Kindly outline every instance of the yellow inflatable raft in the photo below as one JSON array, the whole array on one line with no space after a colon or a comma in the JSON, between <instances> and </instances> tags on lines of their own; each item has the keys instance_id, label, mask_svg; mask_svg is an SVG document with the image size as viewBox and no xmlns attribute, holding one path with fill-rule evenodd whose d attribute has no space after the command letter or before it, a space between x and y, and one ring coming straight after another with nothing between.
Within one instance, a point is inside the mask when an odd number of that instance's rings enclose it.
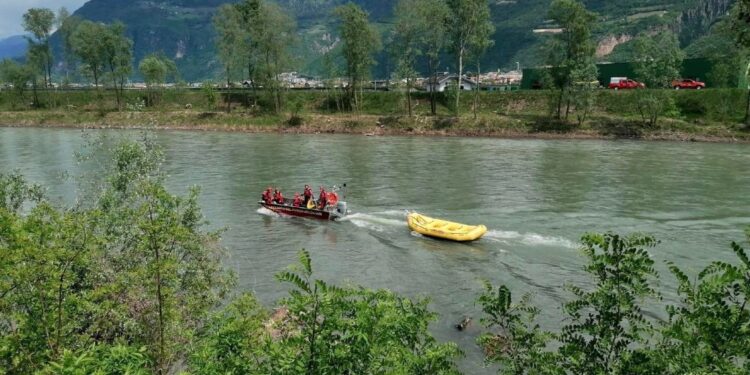
<instances>
[{"instance_id":1,"label":"yellow inflatable raft","mask_svg":"<svg viewBox=\"0 0 750 375\"><path fill-rule=\"evenodd\" d=\"M444 239L462 242L467 241L473 241L480 238L485 234L487 230L486 226L482 225L473 226L447 221L428 217L411 211L407 216L407 221L409 228L413 231L421 234L427 236Z\"/></svg>"}]
</instances>

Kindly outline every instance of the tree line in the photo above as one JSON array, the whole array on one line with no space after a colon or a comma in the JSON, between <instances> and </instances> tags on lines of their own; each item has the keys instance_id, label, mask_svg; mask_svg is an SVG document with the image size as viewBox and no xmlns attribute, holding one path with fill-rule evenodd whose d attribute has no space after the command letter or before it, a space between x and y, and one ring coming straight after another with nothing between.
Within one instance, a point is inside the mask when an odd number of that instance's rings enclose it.
<instances>
[{"instance_id":1,"label":"tree line","mask_svg":"<svg viewBox=\"0 0 750 375\"><path fill-rule=\"evenodd\" d=\"M366 11L351 2L333 10L335 35L330 45L324 47L322 60L325 67L330 108L340 111L359 111L362 107L364 83L368 81L377 56L385 47L394 64L394 77L405 82L405 113L413 114L412 92L419 72L427 72L431 115L437 115L437 96L433 88L438 79L438 68L448 59L460 78L468 65L479 75L481 58L493 43L494 27L488 2L484 0L400 0L395 4L392 30L387 33L371 22ZM25 65L5 60L0 67L0 78L11 83L22 99L28 83L32 86L34 107L42 107L36 87L51 85L54 64L50 44L51 32L57 28L62 40L64 78L68 80L72 71L81 70L97 87L103 82L115 91L118 108L122 107L121 98L124 83L132 73L132 41L126 37L124 25L116 22L109 25L78 19L62 9L55 15L50 9L32 8L24 16L24 27L29 33L30 46ZM278 113L295 103L285 103L284 86L280 79L281 73L291 70L295 64L294 50L298 35L294 18L272 0L244 0L234 4L225 4L219 8L213 18L217 56L222 64L224 77L228 85L237 80L245 80L253 88L253 105ZM545 70L544 86L551 89L550 112L556 120L567 122L572 116L578 124L583 123L594 105L593 83L597 79L595 33L600 16L586 9L580 0L553 0L546 15L562 31L545 39L543 49L545 65L552 67ZM674 32L668 28L644 31L631 44L631 54L635 64L637 77L653 88L667 88L672 80L679 78L679 70L685 55ZM747 60L749 19L747 0L737 1L720 32L735 47L733 55L720 58L715 74L718 80L726 80L733 68ZM174 63L158 52L147 57L138 66L149 88L148 104L158 101L158 87L169 77L178 77ZM674 108L673 98L663 93L650 90L641 93L637 107L645 123L654 126L660 117ZM446 95L449 106L458 116L462 91L459 84L450 86ZM472 106L476 118L479 96L475 89ZM338 86L332 81L338 76L347 80ZM750 94L745 122L750 124Z\"/></svg>"},{"instance_id":2,"label":"tree line","mask_svg":"<svg viewBox=\"0 0 750 375\"><path fill-rule=\"evenodd\" d=\"M235 290L235 276L222 267L221 231L206 232L196 187L183 196L171 194L164 186L163 153L149 136L139 141L94 142L78 156L81 162L101 167L82 178L78 203L66 208L47 199L44 188L28 182L19 172L0 173L0 374L114 374L459 374L457 361L464 355L455 343L436 341L428 327L438 317L429 309L429 300L407 298L387 290L373 290L356 286L343 287L315 278L310 252L299 252L299 263L275 275L278 281L288 286L288 294L270 309L259 303L253 294ZM657 267L649 251L660 243L648 235L587 234L581 238L587 283L565 285L566 303L543 307L558 312L561 329L548 332L536 320L543 308L533 305L533 294L516 298L510 289L487 282L484 291L476 290L482 328L477 344L484 351L486 364L496 364L500 374L746 374L750 369L750 259L739 243L731 243L735 262L714 262L693 276L670 263L666 264L677 285L677 300L662 306Z\"/></svg>"},{"instance_id":3,"label":"tree line","mask_svg":"<svg viewBox=\"0 0 750 375\"><path fill-rule=\"evenodd\" d=\"M56 84L53 80L53 67L55 63L51 43L52 32L56 30L61 40L62 58L59 62L62 72L60 87L69 85L73 76L81 75L87 78L98 90L103 85L114 91L117 108L123 108L123 93L125 85L133 73L133 41L125 35L126 27L121 21L108 24L86 20L71 15L64 7L56 13L46 8L31 8L23 16L23 27L28 34L27 39L29 45L24 64L5 59L0 66L0 78L11 85L20 100L24 100L28 85L32 90L32 107L41 108L51 104L40 99L39 88L53 88ZM175 63L160 53L154 53L145 57L139 64L139 70L150 90L166 81L170 74L174 77L178 76ZM156 94L150 93L149 98L153 98Z\"/></svg>"}]
</instances>

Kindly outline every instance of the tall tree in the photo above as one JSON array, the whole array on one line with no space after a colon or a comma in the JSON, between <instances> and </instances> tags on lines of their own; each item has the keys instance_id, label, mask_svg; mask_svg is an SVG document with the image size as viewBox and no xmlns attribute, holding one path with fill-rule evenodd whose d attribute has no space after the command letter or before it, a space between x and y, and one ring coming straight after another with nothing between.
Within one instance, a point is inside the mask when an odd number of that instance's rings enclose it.
<instances>
[{"instance_id":1,"label":"tall tree","mask_svg":"<svg viewBox=\"0 0 750 375\"><path fill-rule=\"evenodd\" d=\"M673 80L679 77L684 56L684 52L680 49L677 37L672 31L664 31L655 35L644 35L634 40L635 52L635 73L637 77L644 81L648 87L656 89L669 88ZM653 127L657 125L659 117L670 109L675 108L674 99L657 90L640 90L637 103L637 107L645 124Z\"/></svg>"},{"instance_id":2,"label":"tall tree","mask_svg":"<svg viewBox=\"0 0 750 375\"><path fill-rule=\"evenodd\" d=\"M85 68L86 71L93 81L94 85L98 88L101 77L104 69L103 44L104 39L103 37L107 32L106 27L102 24L84 20L75 29L71 36L71 44L73 53L77 56Z\"/></svg>"},{"instance_id":3,"label":"tall tree","mask_svg":"<svg viewBox=\"0 0 750 375\"><path fill-rule=\"evenodd\" d=\"M732 23L731 28L734 32L737 45L746 50L750 48L750 0L739 0L736 3L731 13L731 17ZM746 127L750 128L750 83L748 83L747 90L747 97L745 118L744 120ZM746 78L750 75L750 63L745 69L745 73L746 81L750 81Z\"/></svg>"},{"instance_id":4,"label":"tall tree","mask_svg":"<svg viewBox=\"0 0 750 375\"><path fill-rule=\"evenodd\" d=\"M464 70L465 58L474 51L475 52L483 49L480 47L486 45L493 30L491 16L489 6L487 0L448 0L447 3L451 13L448 19L448 28L450 36L450 50L456 59L458 79L458 83L455 101L455 108L456 114L459 114L460 99L460 85Z\"/></svg>"},{"instance_id":5,"label":"tall tree","mask_svg":"<svg viewBox=\"0 0 750 375\"><path fill-rule=\"evenodd\" d=\"M340 21L339 33L343 43L342 51L346 64L346 73L349 81L347 88L350 106L357 111L361 109L362 101L362 86L365 79L370 76L370 71L375 62L374 55L381 47L380 37L376 29L370 24L367 13L355 4L349 3L335 9L334 13Z\"/></svg>"},{"instance_id":6,"label":"tall tree","mask_svg":"<svg viewBox=\"0 0 750 375\"><path fill-rule=\"evenodd\" d=\"M562 105L574 84L582 82L588 82L596 79L595 50L596 46L592 37L592 29L597 16L585 8L584 4L576 0L554 0L551 5L547 16L560 26L562 32L554 36L548 47L547 63L552 66L552 80L555 88L559 91L556 104L558 120L562 118ZM565 115L567 119L570 107L570 97L568 97Z\"/></svg>"},{"instance_id":7,"label":"tall tree","mask_svg":"<svg viewBox=\"0 0 750 375\"><path fill-rule=\"evenodd\" d=\"M50 9L44 8L30 8L23 16L23 26L26 31L31 34L31 37L27 37L31 46L35 49L35 54L41 65L44 76L45 87L49 87L51 83L51 78L53 59L50 44L50 37L55 24L55 15Z\"/></svg>"},{"instance_id":8,"label":"tall tree","mask_svg":"<svg viewBox=\"0 0 750 375\"><path fill-rule=\"evenodd\" d=\"M448 21L450 14L450 10L445 0L422 0L424 6L420 8L418 15L422 20L423 23L430 25L429 31L423 34L424 52L427 69L430 79L429 83L430 92L431 114L436 116L437 112L437 102L434 88L436 87L437 73L440 64L440 60L448 43Z\"/></svg>"},{"instance_id":9,"label":"tall tree","mask_svg":"<svg viewBox=\"0 0 750 375\"><path fill-rule=\"evenodd\" d=\"M62 41L63 59L65 74L65 81L67 84L70 80L70 73L75 71L76 66L75 55L73 47L73 34L82 20L76 16L71 16L66 8L62 7L58 12L56 21L58 30L61 36Z\"/></svg>"},{"instance_id":10,"label":"tall tree","mask_svg":"<svg viewBox=\"0 0 750 375\"><path fill-rule=\"evenodd\" d=\"M470 45L468 57L469 59L474 61L476 68L476 86L474 90L474 96L473 111L474 117L476 120L479 104L479 92L481 89L481 59L489 48L494 45L494 41L490 38L495 30L494 25L490 22L480 24L473 41ZM487 13L487 17L489 20L489 8L486 8Z\"/></svg>"},{"instance_id":11,"label":"tall tree","mask_svg":"<svg viewBox=\"0 0 750 375\"><path fill-rule=\"evenodd\" d=\"M235 6L240 15L241 24L244 32L244 41L243 48L245 52L244 57L247 71L247 75L254 93L253 97L256 105L258 96L257 91L259 78L258 61L262 56L258 51L259 44L255 37L259 34L258 30L261 8L261 0L245 0L236 4Z\"/></svg>"},{"instance_id":12,"label":"tall tree","mask_svg":"<svg viewBox=\"0 0 750 375\"><path fill-rule=\"evenodd\" d=\"M245 43L247 36L242 24L242 18L237 6L229 4L223 4L218 10L213 19L213 24L216 31L216 45L219 58L223 62L227 85L228 87L231 82L234 74L238 68L244 64L245 56L247 53Z\"/></svg>"},{"instance_id":13,"label":"tall tree","mask_svg":"<svg viewBox=\"0 0 750 375\"><path fill-rule=\"evenodd\" d=\"M27 64L26 64L31 75L31 81L33 97L33 106L39 108L41 105L38 92L39 86L39 76L46 77L45 70L45 66L47 58L47 50L43 44L30 43L26 56ZM46 78L42 78L42 82L46 82Z\"/></svg>"},{"instance_id":14,"label":"tall tree","mask_svg":"<svg viewBox=\"0 0 750 375\"><path fill-rule=\"evenodd\" d=\"M33 74L27 65L22 65L10 59L4 59L0 64L0 82L12 85L13 89L16 94L14 100L21 102L24 100L24 94L28 84L31 80Z\"/></svg>"},{"instance_id":15,"label":"tall tree","mask_svg":"<svg viewBox=\"0 0 750 375\"><path fill-rule=\"evenodd\" d=\"M119 110L122 105L122 96L124 92L124 85L132 71L133 47L133 42L125 36L125 25L119 21L107 26L101 46L102 50L101 55L103 59L105 69L112 83L115 92L116 102Z\"/></svg>"},{"instance_id":16,"label":"tall tree","mask_svg":"<svg viewBox=\"0 0 750 375\"><path fill-rule=\"evenodd\" d=\"M277 4L261 0L257 14L257 18L253 20L254 26L251 30L250 38L255 41L255 51L258 55L256 66L259 83L270 92L273 99L275 113L280 113L283 104L281 83L278 76L288 67L291 61L289 50L295 40L296 25L292 18L280 8Z\"/></svg>"},{"instance_id":17,"label":"tall tree","mask_svg":"<svg viewBox=\"0 0 750 375\"><path fill-rule=\"evenodd\" d=\"M417 74L416 66L417 60L423 53L422 49L424 45L422 40L423 36L429 33L429 21L421 17L422 9L427 4L422 0L401 0L395 5L394 12L396 18L393 33L393 41L391 44L391 53L394 57L396 61L396 71L399 77L406 80L406 87L407 109L408 115L412 117L411 89Z\"/></svg>"},{"instance_id":18,"label":"tall tree","mask_svg":"<svg viewBox=\"0 0 750 375\"><path fill-rule=\"evenodd\" d=\"M635 73L637 77L645 82L648 88L669 88L672 81L680 76L680 71L685 55L679 45L679 41L676 34L671 31L663 31L655 35L641 35L634 42L636 64L635 65Z\"/></svg>"}]
</instances>

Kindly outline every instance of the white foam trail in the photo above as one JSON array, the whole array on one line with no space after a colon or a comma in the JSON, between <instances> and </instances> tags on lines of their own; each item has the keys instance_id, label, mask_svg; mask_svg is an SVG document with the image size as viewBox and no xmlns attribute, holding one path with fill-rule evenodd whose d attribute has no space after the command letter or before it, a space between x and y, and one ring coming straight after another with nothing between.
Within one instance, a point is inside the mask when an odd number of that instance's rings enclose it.
<instances>
[{"instance_id":1,"label":"white foam trail","mask_svg":"<svg viewBox=\"0 0 750 375\"><path fill-rule=\"evenodd\" d=\"M406 224L404 220L399 220L386 218L374 215L367 214L361 213L357 213L346 216L340 220L342 221L350 221L356 225L359 223L368 223L377 224L384 227L387 226L405 226Z\"/></svg>"},{"instance_id":2,"label":"white foam trail","mask_svg":"<svg viewBox=\"0 0 750 375\"><path fill-rule=\"evenodd\" d=\"M404 218L408 215L406 210L388 210L386 211L376 212L372 214L375 215L386 216L393 217Z\"/></svg>"},{"instance_id":3,"label":"white foam trail","mask_svg":"<svg viewBox=\"0 0 750 375\"><path fill-rule=\"evenodd\" d=\"M559 246L574 249L576 249L580 246L574 242L562 237L546 236L534 233L521 233L514 231L489 230L484 237L495 241L506 242L509 240L516 240L522 243L533 246Z\"/></svg>"},{"instance_id":4,"label":"white foam trail","mask_svg":"<svg viewBox=\"0 0 750 375\"><path fill-rule=\"evenodd\" d=\"M267 216L275 217L279 217L282 216L277 213L264 207L262 207L255 211L259 214Z\"/></svg>"}]
</instances>

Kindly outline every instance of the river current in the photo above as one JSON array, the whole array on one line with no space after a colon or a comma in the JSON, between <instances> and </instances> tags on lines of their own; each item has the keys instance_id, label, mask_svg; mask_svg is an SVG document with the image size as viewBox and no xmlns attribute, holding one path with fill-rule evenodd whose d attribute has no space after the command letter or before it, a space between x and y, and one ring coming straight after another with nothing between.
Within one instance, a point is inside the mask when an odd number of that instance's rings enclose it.
<instances>
[{"instance_id":1,"label":"river current","mask_svg":"<svg viewBox=\"0 0 750 375\"><path fill-rule=\"evenodd\" d=\"M666 271L665 261L672 261L692 275L713 260L733 260L729 242L744 240L743 230L750 225L750 145L619 141L502 140L504 139L251 134L184 132L155 132L155 139L166 151L167 184L174 193L184 193L192 184L202 187L200 203L211 228L227 228L223 243L228 250L226 264L238 274L240 291L254 291L268 307L285 294L285 287L276 282L273 275L296 261L299 248L311 251L315 276L333 282L389 289L413 297L429 297L440 319L430 328L439 339L456 341L467 354L460 365L466 373L493 373L482 365L482 354L475 344L479 329L479 308L474 304L484 280L507 285L518 296L529 291L543 311L539 322L550 330L560 326L560 305L571 296L562 287L567 283L588 286L577 241L586 232L650 233L663 242L651 252L661 273L660 283L665 302L675 301L674 280ZM75 155L91 137L139 137L135 131L89 131L56 129L0 128L0 173L18 169L31 180L49 187L49 195L60 203L74 204L79 187L71 176L85 174L90 164L78 162ZM278 217L256 205L261 191L269 185L277 186L289 197L306 183L314 186L347 183L346 199L352 214L340 223ZM405 210L471 224L485 224L490 229L482 240L467 244L436 241L411 233L405 225ZM467 331L457 332L452 326L466 315L475 319ZM646 309L656 320L663 309L655 304Z\"/></svg>"}]
</instances>

